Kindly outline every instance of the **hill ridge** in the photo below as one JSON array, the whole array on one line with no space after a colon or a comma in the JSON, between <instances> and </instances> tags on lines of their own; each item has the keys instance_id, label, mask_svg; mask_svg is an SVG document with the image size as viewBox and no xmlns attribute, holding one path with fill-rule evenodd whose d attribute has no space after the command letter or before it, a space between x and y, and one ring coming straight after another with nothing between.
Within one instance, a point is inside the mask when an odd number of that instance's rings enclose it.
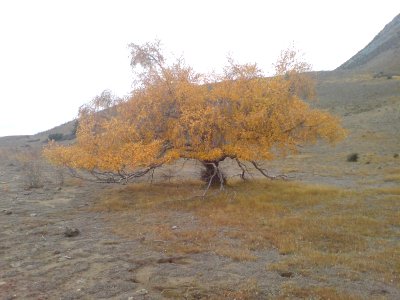
<instances>
[{"instance_id":1,"label":"hill ridge","mask_svg":"<svg viewBox=\"0 0 400 300\"><path fill-rule=\"evenodd\" d=\"M368 45L358 52L348 60L335 70L365 70L379 72L387 72L400 73L400 14L399 14L381 30Z\"/></svg>"}]
</instances>

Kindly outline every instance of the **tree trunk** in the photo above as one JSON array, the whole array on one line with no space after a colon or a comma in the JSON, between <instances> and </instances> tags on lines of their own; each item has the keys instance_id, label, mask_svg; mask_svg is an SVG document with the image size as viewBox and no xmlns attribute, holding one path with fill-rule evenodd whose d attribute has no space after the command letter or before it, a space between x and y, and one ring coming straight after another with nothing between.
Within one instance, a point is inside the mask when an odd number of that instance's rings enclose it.
<instances>
[{"instance_id":1,"label":"tree trunk","mask_svg":"<svg viewBox=\"0 0 400 300\"><path fill-rule=\"evenodd\" d=\"M226 178L222 171L219 168L219 161L202 161L204 168L201 173L201 179L209 186L217 186L221 187L225 185L226 183Z\"/></svg>"}]
</instances>

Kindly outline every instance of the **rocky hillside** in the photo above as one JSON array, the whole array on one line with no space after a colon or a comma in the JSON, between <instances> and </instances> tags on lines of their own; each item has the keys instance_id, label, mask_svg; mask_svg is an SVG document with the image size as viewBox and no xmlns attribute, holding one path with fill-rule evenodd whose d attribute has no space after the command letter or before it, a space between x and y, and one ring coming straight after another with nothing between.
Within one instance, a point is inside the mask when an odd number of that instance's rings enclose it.
<instances>
[{"instance_id":1,"label":"rocky hillside","mask_svg":"<svg viewBox=\"0 0 400 300\"><path fill-rule=\"evenodd\" d=\"M387 74L400 74L400 13L391 22L387 24L381 32L363 49L339 67L337 70L372 71L376 73Z\"/></svg>"}]
</instances>

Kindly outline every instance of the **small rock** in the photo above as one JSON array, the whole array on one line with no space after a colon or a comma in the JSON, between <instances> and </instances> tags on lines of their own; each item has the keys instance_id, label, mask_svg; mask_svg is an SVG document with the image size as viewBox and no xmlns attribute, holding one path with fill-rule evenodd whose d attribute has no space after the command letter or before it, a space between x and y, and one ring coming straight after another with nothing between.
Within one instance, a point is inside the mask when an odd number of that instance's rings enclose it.
<instances>
[{"instance_id":1,"label":"small rock","mask_svg":"<svg viewBox=\"0 0 400 300\"><path fill-rule=\"evenodd\" d=\"M5 285L7 283L3 281L1 281L0 284L0 286Z\"/></svg>"},{"instance_id":2,"label":"small rock","mask_svg":"<svg viewBox=\"0 0 400 300\"><path fill-rule=\"evenodd\" d=\"M67 237L74 237L80 234L80 233L79 229L75 228L70 228L68 226L64 232L64 235Z\"/></svg>"},{"instance_id":3,"label":"small rock","mask_svg":"<svg viewBox=\"0 0 400 300\"><path fill-rule=\"evenodd\" d=\"M178 229L178 226L174 225L175 226L172 226L173 231L174 230Z\"/></svg>"},{"instance_id":4,"label":"small rock","mask_svg":"<svg viewBox=\"0 0 400 300\"><path fill-rule=\"evenodd\" d=\"M294 274L292 272L288 271L289 272L281 272L278 274L282 277L289 278L293 277Z\"/></svg>"},{"instance_id":5,"label":"small rock","mask_svg":"<svg viewBox=\"0 0 400 300\"><path fill-rule=\"evenodd\" d=\"M38 215L35 213L31 213L30 216L32 217L36 217Z\"/></svg>"},{"instance_id":6,"label":"small rock","mask_svg":"<svg viewBox=\"0 0 400 300\"><path fill-rule=\"evenodd\" d=\"M59 187L55 190L60 191L62 190L62 187Z\"/></svg>"},{"instance_id":7,"label":"small rock","mask_svg":"<svg viewBox=\"0 0 400 300\"><path fill-rule=\"evenodd\" d=\"M52 253L55 255L57 255L61 253L59 250L56 250Z\"/></svg>"},{"instance_id":8,"label":"small rock","mask_svg":"<svg viewBox=\"0 0 400 300\"><path fill-rule=\"evenodd\" d=\"M389 293L387 290L383 289L374 289L376 290L372 290L370 293L370 294L375 295L384 295Z\"/></svg>"},{"instance_id":9,"label":"small rock","mask_svg":"<svg viewBox=\"0 0 400 300\"><path fill-rule=\"evenodd\" d=\"M148 294L148 291L145 289L139 289L141 290L137 290L135 293L135 295L144 295Z\"/></svg>"},{"instance_id":10,"label":"small rock","mask_svg":"<svg viewBox=\"0 0 400 300\"><path fill-rule=\"evenodd\" d=\"M12 211L8 210L4 210L5 215L11 215L12 213Z\"/></svg>"},{"instance_id":11,"label":"small rock","mask_svg":"<svg viewBox=\"0 0 400 300\"><path fill-rule=\"evenodd\" d=\"M30 195L31 193L31 191L27 191L23 192L23 195Z\"/></svg>"},{"instance_id":12,"label":"small rock","mask_svg":"<svg viewBox=\"0 0 400 300\"><path fill-rule=\"evenodd\" d=\"M12 266L10 267L17 268L21 266L21 262L14 262L10 264Z\"/></svg>"}]
</instances>

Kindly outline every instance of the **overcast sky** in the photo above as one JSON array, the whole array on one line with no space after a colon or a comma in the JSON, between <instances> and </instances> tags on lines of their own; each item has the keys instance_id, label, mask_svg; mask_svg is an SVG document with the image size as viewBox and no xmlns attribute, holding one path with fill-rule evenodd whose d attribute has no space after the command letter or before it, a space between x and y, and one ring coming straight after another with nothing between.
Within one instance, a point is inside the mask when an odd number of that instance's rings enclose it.
<instances>
[{"instance_id":1,"label":"overcast sky","mask_svg":"<svg viewBox=\"0 0 400 300\"><path fill-rule=\"evenodd\" d=\"M226 57L229 53L240 62L257 62L267 75L271 73L271 67L281 50L293 43L302 51L315 70L329 70L334 69L364 47L378 32L400 12L400 0L360 1L306 1L254 1L250 0L240 1L183 1L120 1L82 0L76 1L0 0L0 136L23 134L32 134L49 129L76 117L79 106L89 101L104 90L109 89L119 96L128 94L131 90L132 74L129 64L129 52L127 45L132 42L139 43L160 39L167 53L173 53L177 56L183 55L188 63L200 72L219 71L226 62Z\"/></svg>"}]
</instances>

